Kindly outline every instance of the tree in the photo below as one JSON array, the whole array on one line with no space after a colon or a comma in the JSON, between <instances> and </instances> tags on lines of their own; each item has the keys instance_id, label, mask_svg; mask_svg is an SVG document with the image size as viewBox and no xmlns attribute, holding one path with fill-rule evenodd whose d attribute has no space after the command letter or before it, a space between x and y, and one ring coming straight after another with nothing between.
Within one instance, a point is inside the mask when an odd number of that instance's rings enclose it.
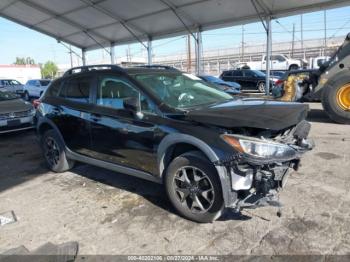
<instances>
[{"instance_id":1,"label":"tree","mask_svg":"<svg viewBox=\"0 0 350 262\"><path fill-rule=\"evenodd\" d=\"M16 60L14 64L19 65L27 65L27 64L31 65L35 64L35 62L33 58L29 57L26 58L22 57L16 57Z\"/></svg>"},{"instance_id":2,"label":"tree","mask_svg":"<svg viewBox=\"0 0 350 262\"><path fill-rule=\"evenodd\" d=\"M41 67L41 74L43 78L48 78L53 79L56 75L58 71L58 67L57 66L54 62L50 61L48 61L42 66Z\"/></svg>"}]
</instances>

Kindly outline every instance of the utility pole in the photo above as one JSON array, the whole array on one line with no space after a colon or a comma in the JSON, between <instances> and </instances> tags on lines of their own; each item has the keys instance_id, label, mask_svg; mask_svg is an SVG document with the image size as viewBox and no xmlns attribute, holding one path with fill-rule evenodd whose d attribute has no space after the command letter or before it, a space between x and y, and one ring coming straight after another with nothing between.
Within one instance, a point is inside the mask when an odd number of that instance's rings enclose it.
<instances>
[{"instance_id":1,"label":"utility pole","mask_svg":"<svg viewBox=\"0 0 350 262\"><path fill-rule=\"evenodd\" d=\"M188 34L187 37L187 70L190 74L191 70L191 35Z\"/></svg>"},{"instance_id":2,"label":"utility pole","mask_svg":"<svg viewBox=\"0 0 350 262\"><path fill-rule=\"evenodd\" d=\"M327 46L327 14L325 9L324 11L324 46L325 50Z\"/></svg>"},{"instance_id":3,"label":"utility pole","mask_svg":"<svg viewBox=\"0 0 350 262\"><path fill-rule=\"evenodd\" d=\"M303 55L304 61L306 57L305 56L304 44L303 33L303 14L301 14L300 19L300 24L301 36L300 34L301 40L301 49L303 53Z\"/></svg>"},{"instance_id":4,"label":"utility pole","mask_svg":"<svg viewBox=\"0 0 350 262\"><path fill-rule=\"evenodd\" d=\"M242 25L242 45L241 49L242 55L241 62L243 62L244 58L244 33L245 29L244 31L244 25Z\"/></svg>"},{"instance_id":5,"label":"utility pole","mask_svg":"<svg viewBox=\"0 0 350 262\"><path fill-rule=\"evenodd\" d=\"M73 68L73 63L72 50L71 45L69 46L69 50L70 58L71 68Z\"/></svg>"},{"instance_id":6,"label":"utility pole","mask_svg":"<svg viewBox=\"0 0 350 262\"><path fill-rule=\"evenodd\" d=\"M294 49L295 35L295 23L293 23L293 27L292 38L292 49L291 56L293 59L294 55Z\"/></svg>"}]
</instances>

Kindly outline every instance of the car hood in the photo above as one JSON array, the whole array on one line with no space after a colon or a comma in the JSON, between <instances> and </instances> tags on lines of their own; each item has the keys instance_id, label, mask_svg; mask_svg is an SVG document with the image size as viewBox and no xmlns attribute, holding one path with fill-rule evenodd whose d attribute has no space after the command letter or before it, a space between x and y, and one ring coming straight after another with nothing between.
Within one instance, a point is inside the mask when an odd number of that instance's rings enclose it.
<instances>
[{"instance_id":1,"label":"car hood","mask_svg":"<svg viewBox=\"0 0 350 262\"><path fill-rule=\"evenodd\" d=\"M251 99L238 99L223 103L195 109L187 112L187 118L193 121L229 128L242 127L246 127L276 130L281 130L295 125L307 117L308 106L304 104L288 102L282 102L259 99Z\"/></svg>"},{"instance_id":2,"label":"car hood","mask_svg":"<svg viewBox=\"0 0 350 262\"><path fill-rule=\"evenodd\" d=\"M226 85L237 89L241 88L241 85L235 82L226 82L221 84Z\"/></svg>"},{"instance_id":3,"label":"car hood","mask_svg":"<svg viewBox=\"0 0 350 262\"><path fill-rule=\"evenodd\" d=\"M4 113L15 112L26 111L32 109L32 105L30 103L26 102L21 99L14 99L12 100L7 100L1 101L0 99L0 114Z\"/></svg>"}]
</instances>

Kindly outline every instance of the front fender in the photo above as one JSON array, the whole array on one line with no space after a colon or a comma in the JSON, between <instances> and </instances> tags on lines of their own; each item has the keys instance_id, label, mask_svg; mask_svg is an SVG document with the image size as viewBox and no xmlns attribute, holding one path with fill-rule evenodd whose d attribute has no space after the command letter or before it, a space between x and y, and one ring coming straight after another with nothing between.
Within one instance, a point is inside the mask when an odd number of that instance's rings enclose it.
<instances>
[{"instance_id":1,"label":"front fender","mask_svg":"<svg viewBox=\"0 0 350 262\"><path fill-rule=\"evenodd\" d=\"M232 191L231 186L230 178L228 174L227 169L225 166L216 163L220 163L219 157L209 145L203 141L193 136L185 134L180 134L176 133L167 135L161 142L158 148L157 153L157 158L160 178L161 176L162 178L165 168L166 159L165 159L168 149L172 146L179 143L186 143L192 145L196 147L214 164L218 174L221 183L224 202L226 207L231 207L236 199L237 197L236 193Z\"/></svg>"}]
</instances>

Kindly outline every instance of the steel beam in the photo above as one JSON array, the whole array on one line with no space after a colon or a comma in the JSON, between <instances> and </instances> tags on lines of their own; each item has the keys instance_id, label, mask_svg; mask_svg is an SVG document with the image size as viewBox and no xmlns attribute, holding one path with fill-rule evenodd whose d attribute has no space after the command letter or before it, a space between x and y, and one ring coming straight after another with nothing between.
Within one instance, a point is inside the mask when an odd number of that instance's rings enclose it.
<instances>
[{"instance_id":1,"label":"steel beam","mask_svg":"<svg viewBox=\"0 0 350 262\"><path fill-rule=\"evenodd\" d=\"M114 43L111 43L110 48L110 54L111 60L111 64L116 64L115 57L115 47Z\"/></svg>"},{"instance_id":2,"label":"steel beam","mask_svg":"<svg viewBox=\"0 0 350 262\"><path fill-rule=\"evenodd\" d=\"M270 91L270 75L271 57L272 37L271 18L270 16L267 16L266 21L266 31L267 35L266 50L266 73L265 90L265 94L268 95L269 95Z\"/></svg>"},{"instance_id":3,"label":"steel beam","mask_svg":"<svg viewBox=\"0 0 350 262\"><path fill-rule=\"evenodd\" d=\"M82 63L84 67L86 64L86 50L84 47L82 50Z\"/></svg>"},{"instance_id":4,"label":"steel beam","mask_svg":"<svg viewBox=\"0 0 350 262\"><path fill-rule=\"evenodd\" d=\"M152 39L150 38L148 39L147 48L147 59L148 57L147 61L148 65L151 65L152 63Z\"/></svg>"},{"instance_id":5,"label":"steel beam","mask_svg":"<svg viewBox=\"0 0 350 262\"><path fill-rule=\"evenodd\" d=\"M203 72L203 61L202 57L203 53L202 42L202 37L201 30L198 30L198 31L196 34L195 48L196 52L196 74L199 75Z\"/></svg>"}]
</instances>

